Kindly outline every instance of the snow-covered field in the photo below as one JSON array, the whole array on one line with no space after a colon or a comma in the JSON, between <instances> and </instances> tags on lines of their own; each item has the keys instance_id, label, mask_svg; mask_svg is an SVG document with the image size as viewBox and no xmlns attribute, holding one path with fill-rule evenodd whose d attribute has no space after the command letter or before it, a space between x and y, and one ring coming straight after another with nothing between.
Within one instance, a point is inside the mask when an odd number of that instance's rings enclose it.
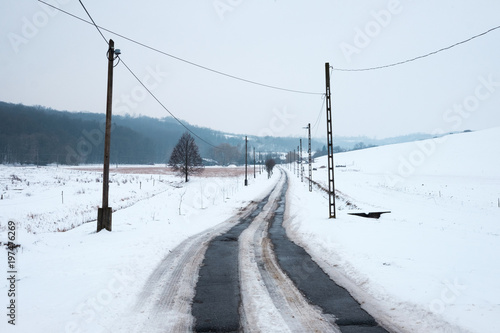
<instances>
[{"instance_id":1,"label":"snow-covered field","mask_svg":"<svg viewBox=\"0 0 500 333\"><path fill-rule=\"evenodd\" d=\"M374 314L397 332L496 332L500 322L500 285L495 281L500 274L500 264L496 258L500 251L500 152L497 144L500 140L500 127L490 130L452 135L439 139L381 147L335 155L335 182L341 198L337 200L337 219L328 219L328 203L325 193L315 187L313 192L289 170L288 230L291 237L306 247L319 263ZM9 281L0 284L1 332L114 332L114 325L136 300L149 276L169 251L186 238L223 222L252 200L259 199L277 183L278 171L270 181L265 174L249 175L249 187L242 186L244 177L227 168L227 176L211 172L211 177L193 177L186 185L176 176L151 168L152 174L123 174L111 168L110 205L113 209L113 231L96 233L96 217L102 194L101 171L50 166L39 168L0 166L0 242L7 242L8 221L16 221L16 242L22 245L16 256L16 326L9 325L7 314ZM392 211L377 220L348 215L347 201L364 211ZM326 185L326 158L316 160L313 179ZM1 250L0 266L7 275L7 251Z\"/></svg>"},{"instance_id":2,"label":"snow-covered field","mask_svg":"<svg viewBox=\"0 0 500 333\"><path fill-rule=\"evenodd\" d=\"M0 332L114 332L112 326L136 299L150 274L170 250L186 238L223 222L252 200L269 191L276 182L268 180L265 174L249 175L249 187L244 187L244 175L231 168L217 172L207 169L205 176L194 177L186 184L177 176L166 174L121 174L111 168L110 205L115 211L112 217L112 232L103 231L96 233L96 223L97 209L102 199L101 171L85 171L59 167L14 167L0 166L1 192L4 196L0 203L0 242L7 243L8 221L16 221L16 243L23 245L17 253L16 326L7 323L8 290L11 286L5 278L0 285L0 301L3 309L0 324ZM7 275L7 252L2 244L0 263L3 273Z\"/></svg>"},{"instance_id":3,"label":"snow-covered field","mask_svg":"<svg viewBox=\"0 0 500 333\"><path fill-rule=\"evenodd\" d=\"M291 171L290 212L290 235L323 262L324 268L369 307L375 307L374 315L397 323L395 331L416 332L498 332L500 325L500 263L497 258L500 252L500 149L497 144L500 140L500 127L479 132L451 135L438 139L381 147L335 155L335 184L342 197L365 211L392 211L377 220L348 215L344 200L337 200L337 220L327 219L329 204L319 197L327 197L317 192L309 193L306 182L302 183ZM313 178L327 187L326 158L316 160Z\"/></svg>"}]
</instances>

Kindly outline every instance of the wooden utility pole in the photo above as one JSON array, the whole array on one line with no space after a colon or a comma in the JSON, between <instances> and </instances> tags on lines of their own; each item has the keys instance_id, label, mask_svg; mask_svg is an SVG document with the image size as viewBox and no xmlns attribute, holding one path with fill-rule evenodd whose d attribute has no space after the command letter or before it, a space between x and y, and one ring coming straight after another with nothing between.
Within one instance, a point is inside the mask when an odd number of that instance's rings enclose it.
<instances>
[{"instance_id":1,"label":"wooden utility pole","mask_svg":"<svg viewBox=\"0 0 500 333\"><path fill-rule=\"evenodd\" d=\"M244 185L247 186L248 186L247 169L247 162L248 152L247 148L248 144L247 136L245 136L245 178Z\"/></svg>"},{"instance_id":2,"label":"wooden utility pole","mask_svg":"<svg viewBox=\"0 0 500 333\"><path fill-rule=\"evenodd\" d=\"M107 56L108 58L108 73L107 92L106 115L105 140L104 151L103 182L103 192L102 207L98 209L97 228L97 232L98 232L105 228L106 230L111 231L112 229L112 209L109 205L108 201L109 187L109 174L110 152L110 138L111 126L112 104L113 76L114 61L115 57L114 41L110 38Z\"/></svg>"},{"instance_id":3,"label":"wooden utility pole","mask_svg":"<svg viewBox=\"0 0 500 333\"><path fill-rule=\"evenodd\" d=\"M311 125L309 122L307 127L308 129L308 148L309 166L309 191L312 192L312 164L311 145Z\"/></svg>"},{"instance_id":4,"label":"wooden utility pole","mask_svg":"<svg viewBox=\"0 0 500 333\"><path fill-rule=\"evenodd\" d=\"M254 167L254 178L256 178L256 160L255 151L255 147L253 147L253 151Z\"/></svg>"},{"instance_id":5,"label":"wooden utility pole","mask_svg":"<svg viewBox=\"0 0 500 333\"><path fill-rule=\"evenodd\" d=\"M301 182L305 181L304 180L304 170L303 166L302 151L302 139L300 139L300 150L299 154L300 166Z\"/></svg>"},{"instance_id":6,"label":"wooden utility pole","mask_svg":"<svg viewBox=\"0 0 500 333\"><path fill-rule=\"evenodd\" d=\"M299 167L300 155L300 150L299 148L301 147L297 146L297 178L300 178L300 171Z\"/></svg>"},{"instance_id":7,"label":"wooden utility pole","mask_svg":"<svg viewBox=\"0 0 500 333\"><path fill-rule=\"evenodd\" d=\"M261 169L263 169L263 165L261 156L261 152L259 150L259 166L260 164L259 170L259 174L261 174L263 170Z\"/></svg>"},{"instance_id":8,"label":"wooden utility pole","mask_svg":"<svg viewBox=\"0 0 500 333\"><path fill-rule=\"evenodd\" d=\"M330 68L329 63L325 63L326 89L326 105L327 127L327 137L328 159L328 173L329 195L329 218L336 218L335 199L334 172L333 149L333 141L332 120L331 101L330 78Z\"/></svg>"},{"instance_id":9,"label":"wooden utility pole","mask_svg":"<svg viewBox=\"0 0 500 333\"><path fill-rule=\"evenodd\" d=\"M296 167L295 165L296 161L296 152L294 148L293 157L293 163L292 161L293 167L293 171L295 175Z\"/></svg>"}]
</instances>

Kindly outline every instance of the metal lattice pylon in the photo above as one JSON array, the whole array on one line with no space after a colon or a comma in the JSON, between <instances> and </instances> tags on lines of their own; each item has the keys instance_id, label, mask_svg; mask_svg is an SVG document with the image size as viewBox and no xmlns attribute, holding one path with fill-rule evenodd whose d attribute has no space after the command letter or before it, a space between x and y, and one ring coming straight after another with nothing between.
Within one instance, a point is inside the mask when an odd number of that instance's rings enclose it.
<instances>
[{"instance_id":1,"label":"metal lattice pylon","mask_svg":"<svg viewBox=\"0 0 500 333\"><path fill-rule=\"evenodd\" d=\"M333 149L333 142L332 119L331 102L330 79L330 68L329 63L325 63L326 89L326 105L327 127L327 138L328 160L328 174L329 196L329 218L336 218L335 199L334 172Z\"/></svg>"}]
</instances>

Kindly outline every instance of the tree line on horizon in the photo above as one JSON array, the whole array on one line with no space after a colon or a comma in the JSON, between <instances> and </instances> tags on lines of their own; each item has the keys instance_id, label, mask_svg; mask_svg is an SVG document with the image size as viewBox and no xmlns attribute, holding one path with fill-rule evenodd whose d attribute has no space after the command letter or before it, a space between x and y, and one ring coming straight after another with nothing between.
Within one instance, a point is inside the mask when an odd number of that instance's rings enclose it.
<instances>
[{"instance_id":1,"label":"tree line on horizon","mask_svg":"<svg viewBox=\"0 0 500 333\"><path fill-rule=\"evenodd\" d=\"M105 118L104 114L58 111L41 106L29 106L0 102L0 163L7 164L45 165L50 164L98 164L103 162ZM158 119L146 117L114 116L112 118L111 149L110 164L167 164L175 145L186 129L171 118ZM245 157L244 137L231 135L205 128L187 126L209 142L216 143L215 148L196 139L200 152L206 165L214 164L223 165L244 163ZM257 151L261 150L261 156L267 155L267 149L281 150L288 145L295 144L296 138L272 138L253 138L253 144L257 145ZM249 151L248 161L254 160Z\"/></svg>"},{"instance_id":2,"label":"tree line on horizon","mask_svg":"<svg viewBox=\"0 0 500 333\"><path fill-rule=\"evenodd\" d=\"M64 164L72 165L83 164L98 164L103 163L105 115L95 113L58 111L41 106L27 106L19 104L0 102L0 164L29 164L33 165ZM170 117L159 119L141 116L137 117L113 115L111 141L111 164L167 164L174 147L186 129ZM185 124L187 128L214 145L210 146L194 137L205 165L218 165L243 164L245 160L245 151L244 136L229 134L214 130ZM298 138L286 137L261 137L249 136L249 143L247 160L253 162L253 147L256 151L256 160L262 164L270 153L292 151L297 148ZM350 143L348 138L339 138L333 153L356 149L362 149L374 145L361 142ZM317 140L313 140L314 157L326 155L326 146Z\"/></svg>"},{"instance_id":3,"label":"tree line on horizon","mask_svg":"<svg viewBox=\"0 0 500 333\"><path fill-rule=\"evenodd\" d=\"M33 164L37 165L58 164L68 164L72 165L83 164L102 163L104 147L104 122L72 118L65 113L58 113L50 112L42 107L29 107L18 104L11 104L0 102L0 161L4 164ZM147 163L153 150L151 141L126 127L114 125L112 133L111 148L111 159L114 163L118 163L122 160L128 163Z\"/></svg>"}]
</instances>

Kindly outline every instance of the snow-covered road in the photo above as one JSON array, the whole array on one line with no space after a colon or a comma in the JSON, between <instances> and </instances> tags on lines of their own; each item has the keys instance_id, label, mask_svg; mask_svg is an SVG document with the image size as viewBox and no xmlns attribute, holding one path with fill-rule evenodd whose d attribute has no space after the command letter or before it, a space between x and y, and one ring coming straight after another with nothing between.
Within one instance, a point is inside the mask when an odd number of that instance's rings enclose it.
<instances>
[{"instance_id":1,"label":"snow-covered road","mask_svg":"<svg viewBox=\"0 0 500 333\"><path fill-rule=\"evenodd\" d=\"M199 270L209 243L215 236L225 232L238 222L239 216L235 216L218 225L188 238L168 253L149 277L135 304L131 307L129 312L125 314L113 325L118 331L139 332L187 332L192 330L194 321L191 312L191 306L198 277ZM251 203L241 211L241 216L247 216L254 208L256 203Z\"/></svg>"},{"instance_id":2,"label":"snow-covered road","mask_svg":"<svg viewBox=\"0 0 500 333\"><path fill-rule=\"evenodd\" d=\"M285 208L279 204L285 189L285 177L283 176L274 190L264 210L242 234L239 240L240 273L241 283L243 326L245 332L341 332L333 323L334 319L322 313L320 309L311 304L296 287L287 275L281 269L274 251L274 247L268 233L269 227L275 216L277 210Z\"/></svg>"},{"instance_id":3,"label":"snow-covered road","mask_svg":"<svg viewBox=\"0 0 500 333\"><path fill-rule=\"evenodd\" d=\"M285 172L281 172L281 176L275 179L277 185L264 199L251 203L234 216L222 223L187 239L167 254L148 279L136 303L113 326L119 331L150 332L208 332L212 331L225 332L241 331L248 332L341 332L341 327L349 327L350 332L385 332L359 305L344 289L339 287L318 267L319 273L311 269L313 263L303 249L299 252L284 248L278 257L274 250L282 238L287 238L281 225L284 215L287 184ZM307 297L319 289L326 302L315 304ZM283 261L289 261L287 273L280 266ZM308 278L304 278L304 267L308 270ZM299 281L301 287L300 291L294 281ZM320 307L327 303L326 311ZM316 276L323 274L323 279Z\"/></svg>"}]
</instances>

